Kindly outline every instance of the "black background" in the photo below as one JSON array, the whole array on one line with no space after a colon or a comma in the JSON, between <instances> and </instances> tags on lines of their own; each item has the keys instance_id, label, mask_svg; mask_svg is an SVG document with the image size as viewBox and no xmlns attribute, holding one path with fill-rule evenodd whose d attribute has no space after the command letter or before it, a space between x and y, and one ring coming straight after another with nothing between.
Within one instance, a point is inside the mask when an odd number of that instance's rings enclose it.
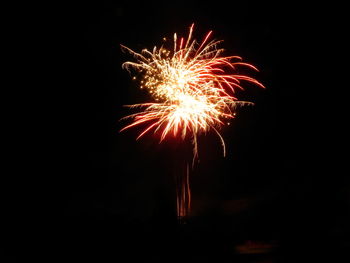
<instances>
[{"instance_id":1,"label":"black background","mask_svg":"<svg viewBox=\"0 0 350 263\"><path fill-rule=\"evenodd\" d=\"M342 257L349 248L349 180L346 172L340 169L334 146L343 143L337 140L339 127L335 116L329 113L334 104L332 95L337 84L330 75L334 74L331 59L326 59L328 51L332 53L338 48L335 28L337 24L329 15L338 15L326 6L307 6L290 2L276 5L234 2L171 2L99 1L94 3L58 4L43 9L44 17L37 22L43 29L39 38L29 33L29 39L40 40L36 45L44 58L42 63L34 59L32 66L44 88L27 96L17 94L18 102L24 100L41 118L35 123L27 107L21 108L22 130L17 137L16 160L6 188L6 226L5 245L8 257L12 262L21 257L47 261L114 262L135 259L188 260L209 258L216 262L235 260L239 262L263 262L261 258L239 257L235 251L235 246L250 240L268 243L273 242L279 246L267 262L297 262L313 260L318 257ZM237 54L261 70L253 75L266 86L266 91L249 85L244 93L239 94L240 99L253 101L256 106L239 109L237 118L222 131L227 145L227 156L223 158L219 140L212 133L201 137L199 149L200 160L192 175L193 212L188 224L181 225L176 220L174 183L172 178L177 160L182 156L180 141L171 141L160 144L150 135L136 142L137 129L118 133L126 123L119 119L131 112L122 105L143 102L147 96L139 90L121 64L132 57L120 51L120 43L136 50L160 44L163 37L171 37L174 32L186 36L191 23L195 23L195 36L200 39L210 30L214 30L214 38L225 40L223 46L228 54Z\"/></svg>"}]
</instances>

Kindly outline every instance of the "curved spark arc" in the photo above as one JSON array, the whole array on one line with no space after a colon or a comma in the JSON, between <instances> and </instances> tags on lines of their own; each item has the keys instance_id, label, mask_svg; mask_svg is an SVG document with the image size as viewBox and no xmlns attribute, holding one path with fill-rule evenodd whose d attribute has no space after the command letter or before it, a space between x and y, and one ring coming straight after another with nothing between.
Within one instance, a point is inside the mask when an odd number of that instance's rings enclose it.
<instances>
[{"instance_id":1,"label":"curved spark arc","mask_svg":"<svg viewBox=\"0 0 350 263\"><path fill-rule=\"evenodd\" d=\"M225 156L225 143L219 131L222 126L226 124L228 120L235 117L235 110L237 106L253 103L242 101L238 101L234 94L237 89L243 89L241 82L243 81L252 83L264 89L263 84L251 77L235 73L238 67L246 67L258 72L256 67L248 63L242 62L242 58L238 56L220 56L224 50L216 47L223 41L210 40L211 30L199 45L192 37L194 25L192 23L187 40L181 37L179 42L176 32L174 36L174 45L171 51L161 46L160 48L154 47L152 51L145 49L138 53L125 46L121 45L122 50L128 52L135 58L135 62L127 61L121 66L129 71L134 69L142 74L141 87L147 89L155 101L147 103L131 105L128 107L141 107L141 112L124 117L133 119L132 123L124 127L121 131L136 126L147 123L148 125L140 134L137 139L151 131L155 132L160 131L160 143L169 135L179 136L184 140L188 134L192 137L194 160L198 155L197 135L213 129L220 139Z\"/></svg>"}]
</instances>

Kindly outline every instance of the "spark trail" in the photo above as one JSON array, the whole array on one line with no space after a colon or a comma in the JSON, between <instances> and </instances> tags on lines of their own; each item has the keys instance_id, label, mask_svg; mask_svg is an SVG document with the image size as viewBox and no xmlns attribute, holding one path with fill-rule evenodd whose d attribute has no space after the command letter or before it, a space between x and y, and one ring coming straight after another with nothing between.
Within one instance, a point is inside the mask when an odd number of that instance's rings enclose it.
<instances>
[{"instance_id":1,"label":"spark trail","mask_svg":"<svg viewBox=\"0 0 350 263\"><path fill-rule=\"evenodd\" d=\"M194 24L192 24L187 38L179 38L175 32L173 39L173 45L169 48L155 46L152 51L145 49L138 53L125 46L121 45L122 50L131 54L135 60L123 63L122 67L130 72L137 73L140 89L147 89L153 100L140 104L128 105L128 107L140 109L137 113L124 117L128 119L133 119L131 123L123 128L122 131L139 125L143 127L137 139L150 132L159 134L160 142L171 136L177 137L183 140L187 137L191 138L193 146L193 162L198 156L198 135L211 131L215 132L221 141L224 157L226 152L224 140L220 133L220 129L225 125L229 124L229 120L234 118L237 107L253 103L239 100L235 97L235 92L239 89L243 90L244 82L254 84L264 89L264 85L252 77L238 73L239 67L245 67L257 71L256 67L251 64L243 62L240 56L222 56L224 49L220 48L221 40L211 40L212 31L206 34L202 42L197 42L193 37ZM190 194L189 191L184 199L178 200L178 207L180 202L190 202ZM189 188L187 178L182 188ZM186 172L186 179L189 173Z\"/></svg>"}]
</instances>

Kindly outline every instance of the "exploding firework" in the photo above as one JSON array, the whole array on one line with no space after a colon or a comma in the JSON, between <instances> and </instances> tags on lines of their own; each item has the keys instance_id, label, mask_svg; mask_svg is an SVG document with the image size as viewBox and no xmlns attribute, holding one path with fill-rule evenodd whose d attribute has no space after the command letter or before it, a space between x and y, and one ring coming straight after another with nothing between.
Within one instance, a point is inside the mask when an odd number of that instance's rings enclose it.
<instances>
[{"instance_id":1,"label":"exploding firework","mask_svg":"<svg viewBox=\"0 0 350 263\"><path fill-rule=\"evenodd\" d=\"M122 45L122 50L131 54L136 59L132 62L125 62L122 66L131 73L131 69L139 75L140 89L146 89L153 98L152 102L130 105L131 108L140 108L139 112L125 117L134 120L122 130L140 125L145 126L137 138L138 139L150 131L159 134L161 143L168 136L180 137L183 141L187 137L192 138L193 150L193 162L198 156L198 136L211 130L217 134L221 141L225 157L225 143L219 131L224 125L229 124L229 120L235 117L235 112L238 106L253 103L239 100L235 97L235 92L239 89L243 90L242 82L249 82L263 88L265 87L254 78L237 73L238 67L245 67L258 71L256 67L248 63L242 62L242 58L238 56L221 56L224 50L218 47L222 41L210 40L211 30L205 37L201 43L192 38L193 28L193 23L186 38L178 38L175 32L173 46L169 48L155 46L152 51L145 49L138 53ZM191 203L191 195L189 179L189 165L185 164L185 170L176 175L177 195L177 212L180 219L184 218L189 214Z\"/></svg>"},{"instance_id":2,"label":"exploding firework","mask_svg":"<svg viewBox=\"0 0 350 263\"><path fill-rule=\"evenodd\" d=\"M238 56L220 56L224 50L217 47L222 41L213 40L209 41L212 31L207 34L201 44L192 38L193 28L192 23L187 40L183 38L178 39L177 34L174 34L173 49L167 49L162 46L158 49L155 45L152 51L145 49L138 53L122 45L122 50L127 51L135 58L135 62L126 62L121 66L129 71L134 70L141 75L140 88L148 90L155 101L127 106L134 108L138 107L142 110L135 114L130 115L124 118L132 118L133 122L122 129L123 130L142 124L148 124L136 139L138 139L148 132L160 132L160 142L170 135L184 139L188 134L193 141L194 157L198 156L198 149L197 138L199 134L213 130L220 138L225 156L225 143L219 131L222 126L228 124L229 119L234 118L237 106L253 103L242 101L238 101L234 94L237 89L243 89L241 81L251 82L263 88L265 87L255 79L246 75L237 74L237 67L247 67L257 71L259 70L251 64L242 62L242 58Z\"/></svg>"}]
</instances>

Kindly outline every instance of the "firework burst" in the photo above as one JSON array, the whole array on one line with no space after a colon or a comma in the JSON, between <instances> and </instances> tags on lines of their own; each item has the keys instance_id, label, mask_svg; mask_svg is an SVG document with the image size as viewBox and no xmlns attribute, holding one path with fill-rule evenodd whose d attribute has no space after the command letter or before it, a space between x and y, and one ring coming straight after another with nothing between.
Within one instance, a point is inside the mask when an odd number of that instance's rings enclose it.
<instances>
[{"instance_id":1,"label":"firework burst","mask_svg":"<svg viewBox=\"0 0 350 263\"><path fill-rule=\"evenodd\" d=\"M138 107L140 111L124 118L130 118L134 121L122 129L123 130L143 124L147 124L140 134L137 139L149 132L160 132L160 142L170 135L184 139L188 136L192 139L194 151L194 159L198 154L197 135L213 130L221 140L225 156L225 143L219 131L221 127L227 124L229 120L235 117L235 111L238 105L251 104L251 102L240 101L234 96L237 89L243 89L242 81L250 82L260 87L265 87L255 79L246 75L237 74L237 67L245 67L258 71L256 67L250 64L242 62L242 58L238 56L221 56L224 50L218 47L222 41L210 40L211 30L205 37L201 43L192 38L193 28L193 23L186 38L178 38L175 32L173 39L173 47L169 48L155 46L152 51L145 49L138 53L122 45L122 50L128 52L134 57L135 61L126 62L121 66L130 72L134 70L140 77L140 88L146 89L155 101L127 106L134 108Z\"/></svg>"}]
</instances>

